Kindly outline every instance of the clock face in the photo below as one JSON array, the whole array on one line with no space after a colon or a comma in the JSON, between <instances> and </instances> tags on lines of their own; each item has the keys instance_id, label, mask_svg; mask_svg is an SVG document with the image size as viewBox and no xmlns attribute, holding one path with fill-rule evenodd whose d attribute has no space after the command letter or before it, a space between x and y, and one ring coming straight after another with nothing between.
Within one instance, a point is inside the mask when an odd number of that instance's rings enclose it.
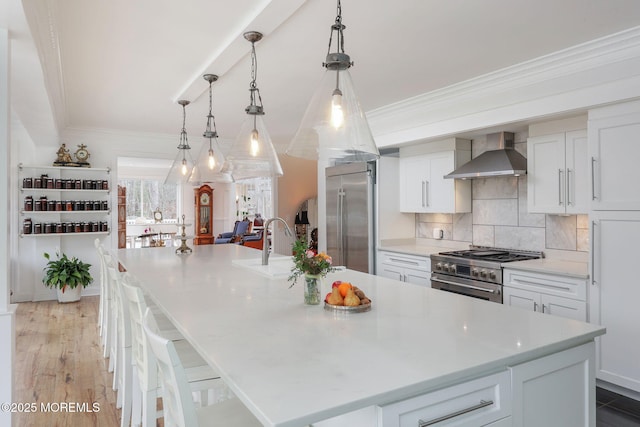
<instances>
[{"instance_id":1,"label":"clock face","mask_svg":"<svg viewBox=\"0 0 640 427\"><path fill-rule=\"evenodd\" d=\"M208 194L206 193L202 193L200 197L200 203L204 205L210 204L209 203L210 199Z\"/></svg>"},{"instance_id":2,"label":"clock face","mask_svg":"<svg viewBox=\"0 0 640 427\"><path fill-rule=\"evenodd\" d=\"M163 218L162 212L158 210L157 210L153 212L154 218L154 220L157 222L161 222Z\"/></svg>"},{"instance_id":3,"label":"clock face","mask_svg":"<svg viewBox=\"0 0 640 427\"><path fill-rule=\"evenodd\" d=\"M75 153L76 158L80 161L85 161L88 159L89 155L89 154L87 150L83 148L79 148Z\"/></svg>"}]
</instances>

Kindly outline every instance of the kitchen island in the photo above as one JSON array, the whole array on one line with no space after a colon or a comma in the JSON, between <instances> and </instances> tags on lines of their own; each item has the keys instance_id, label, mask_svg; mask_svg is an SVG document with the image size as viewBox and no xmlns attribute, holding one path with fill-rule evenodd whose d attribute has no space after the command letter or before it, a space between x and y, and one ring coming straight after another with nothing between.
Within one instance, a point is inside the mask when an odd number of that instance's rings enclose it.
<instances>
[{"instance_id":1,"label":"kitchen island","mask_svg":"<svg viewBox=\"0 0 640 427\"><path fill-rule=\"evenodd\" d=\"M209 364L219 371L230 388L265 426L302 427L309 424L356 427L419 425L407 419L439 418L440 410L455 412L464 399L477 399L481 406L461 415L462 425L484 425L497 420L494 425L534 425L541 420L539 406L545 404L553 422L538 425L595 425L593 338L604 333L604 327L548 316L348 270L331 273L325 280L326 292L334 280L349 281L363 290L372 299L372 311L347 315L326 311L321 306L304 306L301 283L290 289L286 278L269 278L231 261L261 257L261 252L233 244L196 246L190 255L175 255L173 248L124 249L117 252L122 265L139 279L147 292ZM566 424L564 411L573 414L574 423ZM484 392L493 396L490 402L482 397Z\"/></svg>"}]
</instances>

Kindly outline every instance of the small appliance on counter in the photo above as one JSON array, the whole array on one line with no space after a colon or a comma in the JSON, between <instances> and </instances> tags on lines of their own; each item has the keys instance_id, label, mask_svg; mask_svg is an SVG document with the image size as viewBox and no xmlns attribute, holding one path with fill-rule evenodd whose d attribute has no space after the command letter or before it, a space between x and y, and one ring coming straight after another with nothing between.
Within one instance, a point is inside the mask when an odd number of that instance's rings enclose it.
<instances>
[{"instance_id":1,"label":"small appliance on counter","mask_svg":"<svg viewBox=\"0 0 640 427\"><path fill-rule=\"evenodd\" d=\"M543 252L528 251L476 246L471 245L469 250L450 251L431 255L431 264L432 268L431 283L432 288L499 303L503 303L502 280L502 263L512 262L533 259L544 258Z\"/></svg>"}]
</instances>

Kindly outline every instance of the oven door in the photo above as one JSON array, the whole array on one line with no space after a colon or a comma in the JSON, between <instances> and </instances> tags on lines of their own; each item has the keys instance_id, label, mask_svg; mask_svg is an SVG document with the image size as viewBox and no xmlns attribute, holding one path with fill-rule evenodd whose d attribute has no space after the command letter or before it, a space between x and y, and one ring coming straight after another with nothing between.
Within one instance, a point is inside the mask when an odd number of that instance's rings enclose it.
<instances>
[{"instance_id":1,"label":"oven door","mask_svg":"<svg viewBox=\"0 0 640 427\"><path fill-rule=\"evenodd\" d=\"M431 276L431 286L432 288L468 296L476 298L499 303L503 303L502 294L502 285L490 283L480 281L441 274L433 272Z\"/></svg>"}]
</instances>

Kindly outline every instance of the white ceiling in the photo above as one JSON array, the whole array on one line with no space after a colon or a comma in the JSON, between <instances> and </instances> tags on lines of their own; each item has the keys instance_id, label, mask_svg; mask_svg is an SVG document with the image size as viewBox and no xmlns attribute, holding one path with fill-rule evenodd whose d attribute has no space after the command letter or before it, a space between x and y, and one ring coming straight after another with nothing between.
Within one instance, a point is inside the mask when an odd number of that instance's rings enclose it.
<instances>
[{"instance_id":1,"label":"white ceiling","mask_svg":"<svg viewBox=\"0 0 640 427\"><path fill-rule=\"evenodd\" d=\"M232 139L239 128L249 98L250 64L248 54L251 45L241 37L245 30L263 31L265 38L256 45L258 61L258 82L266 112L265 121L276 144L283 150L296 129L309 100L324 71L321 66L327 51L330 28L337 9L334 0L106 0L22 0L24 15L19 0L0 0L0 11L8 11L0 22L11 29L15 62L12 95L14 107L29 130L55 125L60 134L67 128L111 129L133 132L179 134L182 118L177 99L184 98L194 101L187 108L187 130L192 138L204 131L208 109L207 83L200 77L206 72L221 75L214 87L214 113L220 137ZM351 72L363 107L367 111L635 26L640 25L640 2L636 0L342 0L346 51L356 63ZM48 107L54 119L44 117ZM35 73L39 61L42 71Z\"/></svg>"}]
</instances>

